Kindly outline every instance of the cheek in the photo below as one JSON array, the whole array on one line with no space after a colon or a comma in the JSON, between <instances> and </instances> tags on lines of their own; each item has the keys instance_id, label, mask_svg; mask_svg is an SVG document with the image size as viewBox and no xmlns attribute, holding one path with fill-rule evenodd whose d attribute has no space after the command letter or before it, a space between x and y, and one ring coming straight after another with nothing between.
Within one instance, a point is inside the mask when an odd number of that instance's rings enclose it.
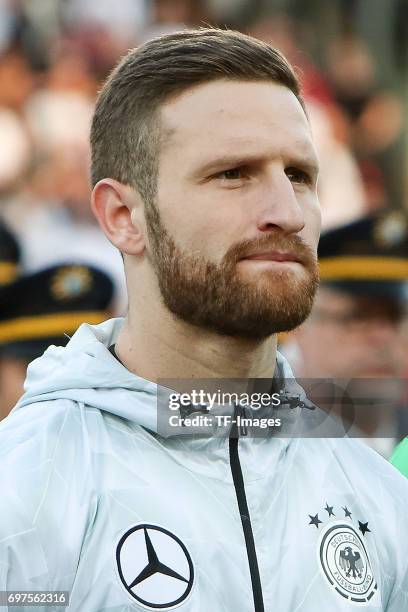
<instances>
[{"instance_id":1,"label":"cheek","mask_svg":"<svg viewBox=\"0 0 408 612\"><path fill-rule=\"evenodd\" d=\"M312 197L306 199L302 207L303 209L305 226L300 235L313 249L317 251L317 248L321 231L322 223L322 218L320 205L317 197Z\"/></svg>"},{"instance_id":2,"label":"cheek","mask_svg":"<svg viewBox=\"0 0 408 612\"><path fill-rule=\"evenodd\" d=\"M310 208L310 212L309 213L310 217L310 221L313 233L315 237L316 241L318 241L321 232L322 226L322 215L321 211L320 204L317 197Z\"/></svg>"},{"instance_id":3,"label":"cheek","mask_svg":"<svg viewBox=\"0 0 408 612\"><path fill-rule=\"evenodd\" d=\"M203 255L208 259L215 262L220 262L225 253L233 242L239 240L241 235L239 211L236 215L231 216L231 208L225 200L223 201L212 192L178 185L176 190L174 186L166 191L163 186L159 191L158 204L163 224L178 245L188 252L195 252Z\"/></svg>"},{"instance_id":4,"label":"cheek","mask_svg":"<svg viewBox=\"0 0 408 612\"><path fill-rule=\"evenodd\" d=\"M404 371L404 366L408 363L406 350L407 348L406 344L397 336L394 341L389 344L391 354L393 355L395 362L401 364L401 370Z\"/></svg>"},{"instance_id":5,"label":"cheek","mask_svg":"<svg viewBox=\"0 0 408 612\"><path fill-rule=\"evenodd\" d=\"M163 224L169 234L179 248L187 254L194 255L215 263L219 263L222 259L225 253L226 247L223 242L226 238L222 222L218 219L216 214L211 215L208 211L204 216L202 207L197 207L196 202L189 200L186 207L186 201L182 204L176 203L160 210Z\"/></svg>"},{"instance_id":6,"label":"cheek","mask_svg":"<svg viewBox=\"0 0 408 612\"><path fill-rule=\"evenodd\" d=\"M336 372L340 364L342 365L347 362L353 356L354 352L353 346L348 343L346 339L343 331L340 326L332 325L325 325L314 337L310 339L310 350L315 354L315 360L320 366L326 370Z\"/></svg>"}]
</instances>

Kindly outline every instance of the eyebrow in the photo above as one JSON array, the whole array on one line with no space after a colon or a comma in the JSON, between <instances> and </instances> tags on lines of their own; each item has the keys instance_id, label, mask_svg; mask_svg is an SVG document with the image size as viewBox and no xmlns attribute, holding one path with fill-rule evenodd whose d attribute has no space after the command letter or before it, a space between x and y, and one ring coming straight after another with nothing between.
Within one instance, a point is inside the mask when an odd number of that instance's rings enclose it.
<instances>
[{"instance_id":1,"label":"eyebrow","mask_svg":"<svg viewBox=\"0 0 408 612\"><path fill-rule=\"evenodd\" d=\"M244 165L251 165L264 160L265 156L263 155L246 155L242 154L238 155L229 154L214 158L200 166L194 173L194 175L203 176L210 174L221 168L234 167L238 167ZM317 158L314 156L305 156L301 154L296 154L288 158L287 166L299 166L303 169L307 170L312 176L317 176L319 172L319 164Z\"/></svg>"}]
</instances>

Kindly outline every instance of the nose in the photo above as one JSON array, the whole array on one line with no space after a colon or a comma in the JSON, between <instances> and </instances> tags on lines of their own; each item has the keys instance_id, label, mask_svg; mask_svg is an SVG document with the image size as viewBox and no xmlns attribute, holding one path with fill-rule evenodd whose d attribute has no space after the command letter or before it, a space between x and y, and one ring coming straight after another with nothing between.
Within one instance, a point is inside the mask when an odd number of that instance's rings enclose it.
<instances>
[{"instance_id":1,"label":"nose","mask_svg":"<svg viewBox=\"0 0 408 612\"><path fill-rule=\"evenodd\" d=\"M268 232L278 228L287 234L298 233L304 228L305 224L304 212L298 200L298 196L295 191L294 186L285 173L284 168L275 168L267 180L264 186L264 192L262 195L262 207L258 217L258 229L263 232Z\"/></svg>"}]
</instances>

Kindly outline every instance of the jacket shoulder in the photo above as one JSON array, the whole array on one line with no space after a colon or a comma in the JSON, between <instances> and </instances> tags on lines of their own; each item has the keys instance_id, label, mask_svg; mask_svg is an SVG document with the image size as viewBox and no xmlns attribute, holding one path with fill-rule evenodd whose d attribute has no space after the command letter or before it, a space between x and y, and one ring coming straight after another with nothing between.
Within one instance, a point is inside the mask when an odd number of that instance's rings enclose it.
<instances>
[{"instance_id":1,"label":"jacket shoulder","mask_svg":"<svg viewBox=\"0 0 408 612\"><path fill-rule=\"evenodd\" d=\"M88 456L88 444L84 429L80 406L66 400L51 400L28 405L14 410L0 425L0 485L2 493L2 503L0 507L0 541L7 541L7 546L0 549L0 588L21 589L21 584L34 585L41 590L52 588L57 575L72 576L77 564L83 539L97 503L93 485L93 476ZM4 574L2 568L12 568Z\"/></svg>"},{"instance_id":2,"label":"jacket shoulder","mask_svg":"<svg viewBox=\"0 0 408 612\"><path fill-rule=\"evenodd\" d=\"M350 481L355 483L361 494L365 493L368 497L376 498L380 492L387 497L391 505L399 507L400 512L408 503L408 480L401 475L395 467L364 442L355 438L345 438L327 440L331 447L335 459L342 471L347 474Z\"/></svg>"}]
</instances>

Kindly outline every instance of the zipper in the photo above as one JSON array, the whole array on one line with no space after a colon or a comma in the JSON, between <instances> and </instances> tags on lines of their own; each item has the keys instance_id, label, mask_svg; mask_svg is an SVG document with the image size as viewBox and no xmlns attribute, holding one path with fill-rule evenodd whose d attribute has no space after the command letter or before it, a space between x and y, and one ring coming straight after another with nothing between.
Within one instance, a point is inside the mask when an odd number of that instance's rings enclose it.
<instances>
[{"instance_id":1,"label":"zipper","mask_svg":"<svg viewBox=\"0 0 408 612\"><path fill-rule=\"evenodd\" d=\"M257 557L249 510L247 502L244 482L238 449L239 437L238 427L235 422L231 428L229 443L229 447L230 465L237 499L246 546L251 579L255 612L264 612L264 606L261 582ZM241 414L241 406L235 406L234 415L234 420L237 421L237 415Z\"/></svg>"}]
</instances>

